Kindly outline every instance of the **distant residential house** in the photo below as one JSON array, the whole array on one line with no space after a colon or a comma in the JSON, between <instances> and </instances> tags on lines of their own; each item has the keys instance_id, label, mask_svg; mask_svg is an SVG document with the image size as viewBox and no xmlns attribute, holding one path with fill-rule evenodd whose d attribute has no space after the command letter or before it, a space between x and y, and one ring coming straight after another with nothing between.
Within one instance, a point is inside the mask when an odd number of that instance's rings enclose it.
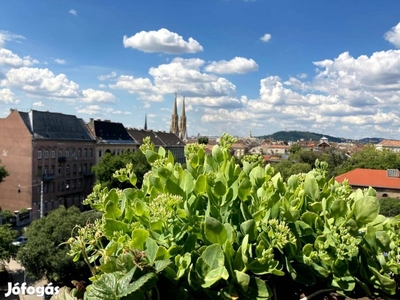
<instances>
[{"instance_id":1,"label":"distant residential house","mask_svg":"<svg viewBox=\"0 0 400 300\"><path fill-rule=\"evenodd\" d=\"M136 140L141 144L143 143L143 139L150 136L151 143L152 141L156 148L161 147L168 151L169 149L174 156L176 161L180 163L184 163L186 162L184 154L184 150L185 144L183 140L182 140L174 133L165 132L161 131L143 130L128 128L127 131L132 138Z\"/></svg>"},{"instance_id":2,"label":"distant residential house","mask_svg":"<svg viewBox=\"0 0 400 300\"><path fill-rule=\"evenodd\" d=\"M358 168L336 177L335 180L340 183L347 179L348 183L355 189L362 188L360 189L371 187L375 189L378 197L383 197L400 198L400 181L399 170L395 169L384 170L362 169Z\"/></svg>"},{"instance_id":3,"label":"distant residential house","mask_svg":"<svg viewBox=\"0 0 400 300\"><path fill-rule=\"evenodd\" d=\"M322 137L317 145L317 149L320 150L324 150L329 147L331 147L330 143L328 142L328 138L324 137Z\"/></svg>"},{"instance_id":4,"label":"distant residential house","mask_svg":"<svg viewBox=\"0 0 400 300\"><path fill-rule=\"evenodd\" d=\"M280 144L266 144L262 145L262 151L264 154L273 155L282 155L287 154L290 147L288 145Z\"/></svg>"},{"instance_id":5,"label":"distant residential house","mask_svg":"<svg viewBox=\"0 0 400 300\"><path fill-rule=\"evenodd\" d=\"M395 152L400 152L400 140L384 140L379 143L375 145L376 149L380 150L387 149L391 150Z\"/></svg>"},{"instance_id":6,"label":"distant residential house","mask_svg":"<svg viewBox=\"0 0 400 300\"><path fill-rule=\"evenodd\" d=\"M234 156L239 158L248 153L250 148L250 147L248 144L241 140L238 141L232 144L231 148L230 148Z\"/></svg>"},{"instance_id":7,"label":"distant residential house","mask_svg":"<svg viewBox=\"0 0 400 300\"><path fill-rule=\"evenodd\" d=\"M0 156L3 164L10 174L0 185L0 206L2 210L18 211L22 209L31 210L30 219L39 219L41 208L41 193L43 197L43 204L42 213L46 214L60 205L67 207L74 205L82 208L82 202L91 191L94 180L93 175L90 170L95 161L95 142L83 120L72 115L32 110L28 112L20 112L12 109L10 115L0 120Z\"/></svg>"},{"instance_id":8,"label":"distant residential house","mask_svg":"<svg viewBox=\"0 0 400 300\"><path fill-rule=\"evenodd\" d=\"M89 129L96 141L96 164L101 161L101 157L107 153L110 153L114 155L119 155L126 151L130 151L133 152L137 150L140 144L133 138L129 134L122 123L118 123L112 122L108 120L98 120L90 119L90 121L87 125Z\"/></svg>"}]
</instances>

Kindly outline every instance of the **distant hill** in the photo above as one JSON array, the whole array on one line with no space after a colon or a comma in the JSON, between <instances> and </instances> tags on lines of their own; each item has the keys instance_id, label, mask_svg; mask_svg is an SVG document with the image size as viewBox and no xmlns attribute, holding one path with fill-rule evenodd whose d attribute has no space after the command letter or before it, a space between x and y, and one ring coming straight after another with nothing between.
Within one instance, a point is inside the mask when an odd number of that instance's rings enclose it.
<instances>
[{"instance_id":1,"label":"distant hill","mask_svg":"<svg viewBox=\"0 0 400 300\"><path fill-rule=\"evenodd\" d=\"M381 138L378 138L374 137L375 138L365 138L358 140L360 143L371 144L377 144L381 142L381 141L385 139Z\"/></svg>"},{"instance_id":2,"label":"distant hill","mask_svg":"<svg viewBox=\"0 0 400 300\"><path fill-rule=\"evenodd\" d=\"M363 143L370 143L374 144L378 143L384 139L382 138L366 138L359 140L353 140L326 135L321 134L317 133L302 131L280 131L274 133L270 135L267 135L256 137L262 139L270 139L278 141L297 141L302 139L305 140L320 140L323 136L327 138L331 142L348 142L353 141Z\"/></svg>"}]
</instances>

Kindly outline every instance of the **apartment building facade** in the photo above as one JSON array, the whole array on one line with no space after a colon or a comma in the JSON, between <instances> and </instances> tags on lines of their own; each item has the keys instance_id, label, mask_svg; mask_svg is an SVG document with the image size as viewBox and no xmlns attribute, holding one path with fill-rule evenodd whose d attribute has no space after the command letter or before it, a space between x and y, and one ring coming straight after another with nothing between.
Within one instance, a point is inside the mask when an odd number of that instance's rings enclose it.
<instances>
[{"instance_id":1,"label":"apartment building facade","mask_svg":"<svg viewBox=\"0 0 400 300\"><path fill-rule=\"evenodd\" d=\"M30 221L39 218L41 213L45 214L61 205L66 207L75 206L82 207L82 202L91 191L94 183L94 174L90 171L95 162L95 148L96 142L83 121L75 116L56 113L31 110L30 112L20 112L16 110L11 110L10 115L4 119L0 119L0 149L2 163L10 173L0 185L0 209L9 210L16 213L22 209L28 209L30 213ZM43 209L40 208L43 202Z\"/></svg>"}]
</instances>

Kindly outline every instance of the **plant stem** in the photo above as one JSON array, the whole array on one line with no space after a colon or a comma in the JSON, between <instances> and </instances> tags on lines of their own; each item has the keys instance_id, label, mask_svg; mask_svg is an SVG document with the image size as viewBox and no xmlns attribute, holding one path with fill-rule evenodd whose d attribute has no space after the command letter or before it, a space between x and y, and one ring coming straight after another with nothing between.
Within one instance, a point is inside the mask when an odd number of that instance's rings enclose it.
<instances>
[{"instance_id":1,"label":"plant stem","mask_svg":"<svg viewBox=\"0 0 400 300\"><path fill-rule=\"evenodd\" d=\"M328 292L336 291L333 289L323 289L318 291L317 291L310 295L302 298L299 300L308 300L316 296L321 293Z\"/></svg>"}]
</instances>

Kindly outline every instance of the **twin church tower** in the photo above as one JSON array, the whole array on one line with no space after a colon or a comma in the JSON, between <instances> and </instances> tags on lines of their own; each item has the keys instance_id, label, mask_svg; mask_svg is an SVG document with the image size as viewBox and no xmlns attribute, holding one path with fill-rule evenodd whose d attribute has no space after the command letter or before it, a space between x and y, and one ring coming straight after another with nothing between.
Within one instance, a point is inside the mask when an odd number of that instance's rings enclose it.
<instances>
[{"instance_id":1,"label":"twin church tower","mask_svg":"<svg viewBox=\"0 0 400 300\"><path fill-rule=\"evenodd\" d=\"M171 119L170 132L175 134L176 135L182 140L186 140L187 138L187 130L186 126L187 122L186 123L185 104L185 97L183 97L182 107L182 111L181 115L179 119L179 123L178 123L177 102L177 93L175 93L175 97L174 104L173 112L171 116Z\"/></svg>"},{"instance_id":2,"label":"twin church tower","mask_svg":"<svg viewBox=\"0 0 400 300\"><path fill-rule=\"evenodd\" d=\"M177 109L177 93L175 93L175 98L174 103L173 114L172 112L171 118L170 133L174 133L177 136L182 140L187 140L186 118L185 109L185 97L183 97L182 108L182 113L180 117L180 118L178 118ZM147 130L147 115L146 113L145 119L144 130ZM179 123L178 124L178 119L179 119Z\"/></svg>"}]
</instances>

